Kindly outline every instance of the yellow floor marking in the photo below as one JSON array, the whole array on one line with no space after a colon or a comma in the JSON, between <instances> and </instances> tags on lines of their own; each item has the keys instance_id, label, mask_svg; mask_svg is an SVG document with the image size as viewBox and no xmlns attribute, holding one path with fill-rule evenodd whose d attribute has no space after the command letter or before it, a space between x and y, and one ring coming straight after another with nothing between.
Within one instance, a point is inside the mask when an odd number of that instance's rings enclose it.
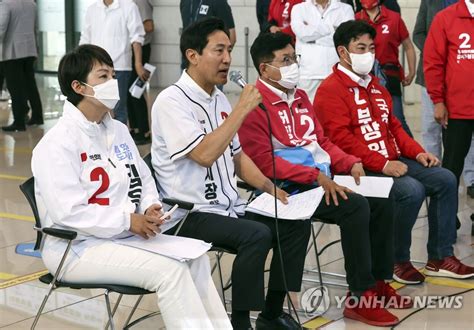
<instances>
[{"instance_id":1,"label":"yellow floor marking","mask_svg":"<svg viewBox=\"0 0 474 330\"><path fill-rule=\"evenodd\" d=\"M17 275L6 273L0 272L0 280L11 280L13 278L17 277Z\"/></svg>"},{"instance_id":2,"label":"yellow floor marking","mask_svg":"<svg viewBox=\"0 0 474 330\"><path fill-rule=\"evenodd\" d=\"M447 278L433 277L429 276L425 278L425 282L436 285L451 287L465 289L474 289L474 283L465 281Z\"/></svg>"},{"instance_id":3,"label":"yellow floor marking","mask_svg":"<svg viewBox=\"0 0 474 330\"><path fill-rule=\"evenodd\" d=\"M34 217L30 216L19 215L10 213L0 213L0 218L5 218L15 220L20 220L24 221L35 222Z\"/></svg>"},{"instance_id":4,"label":"yellow floor marking","mask_svg":"<svg viewBox=\"0 0 474 330\"><path fill-rule=\"evenodd\" d=\"M18 277L2 283L0 283L0 289L2 289L21 284L30 281L37 279L43 275L47 274L48 273L47 269L42 271Z\"/></svg>"},{"instance_id":5,"label":"yellow floor marking","mask_svg":"<svg viewBox=\"0 0 474 330\"><path fill-rule=\"evenodd\" d=\"M303 324L303 327L310 329L316 329L325 325L329 323L333 322L333 320L327 319L323 317L317 317L317 318L310 320Z\"/></svg>"},{"instance_id":6,"label":"yellow floor marking","mask_svg":"<svg viewBox=\"0 0 474 330\"><path fill-rule=\"evenodd\" d=\"M406 286L406 285L395 281L391 281L393 282L390 282L390 286L396 290L398 290Z\"/></svg>"},{"instance_id":7,"label":"yellow floor marking","mask_svg":"<svg viewBox=\"0 0 474 330\"><path fill-rule=\"evenodd\" d=\"M0 152L12 152L16 153L31 154L32 152L32 148L24 147L18 147L13 149L9 147L0 147Z\"/></svg>"},{"instance_id":8,"label":"yellow floor marking","mask_svg":"<svg viewBox=\"0 0 474 330\"><path fill-rule=\"evenodd\" d=\"M24 180L28 179L28 177L20 176L8 175L4 174L0 174L0 179L17 180L22 181L26 181Z\"/></svg>"}]
</instances>

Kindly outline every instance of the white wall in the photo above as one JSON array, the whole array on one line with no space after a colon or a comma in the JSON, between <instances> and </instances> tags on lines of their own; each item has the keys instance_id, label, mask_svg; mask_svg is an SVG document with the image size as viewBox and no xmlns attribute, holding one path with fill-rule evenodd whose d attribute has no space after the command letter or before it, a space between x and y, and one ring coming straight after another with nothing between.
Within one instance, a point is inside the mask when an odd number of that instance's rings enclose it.
<instances>
[{"instance_id":1,"label":"white wall","mask_svg":"<svg viewBox=\"0 0 474 330\"><path fill-rule=\"evenodd\" d=\"M182 25L179 9L179 0L153 0L154 6L154 11L155 31L152 43L152 50L151 63L157 66L157 70L152 82L152 86L165 87L173 83L179 78L181 57L179 49L179 29ZM258 34L259 29L256 17L256 0L228 0L231 6L236 26L237 38L237 42L233 52L232 69L240 70L245 76L245 40L244 31L245 27L249 27L249 46ZM410 32L412 32L418 10L420 0L397 0L402 8L402 14ZM419 86L415 85L406 89L406 100L418 102L420 93ZM249 57L249 81L255 81L256 77L256 72ZM237 90L239 88L231 85L234 84L229 84L225 87L227 91Z\"/></svg>"}]
</instances>

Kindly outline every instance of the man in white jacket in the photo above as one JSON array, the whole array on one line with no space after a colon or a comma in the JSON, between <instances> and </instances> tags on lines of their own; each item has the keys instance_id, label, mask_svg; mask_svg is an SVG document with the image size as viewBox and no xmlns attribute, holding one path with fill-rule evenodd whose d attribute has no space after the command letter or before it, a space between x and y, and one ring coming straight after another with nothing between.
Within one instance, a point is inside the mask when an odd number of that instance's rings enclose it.
<instances>
[{"instance_id":1,"label":"man in white jacket","mask_svg":"<svg viewBox=\"0 0 474 330\"><path fill-rule=\"evenodd\" d=\"M98 282L111 283L140 287L157 293L159 306L166 327L170 329L185 329L196 328L209 329L220 328L230 329L231 325L212 280L208 257L204 255L189 262L182 262L144 250L120 244L120 239L134 235L148 239L172 227L178 220L162 222L162 208L157 190L149 169L141 157L125 125L111 118L110 113L119 99L118 85L115 78L112 59L104 49L93 45L83 45L63 57L59 65L58 74L61 90L66 97L63 115L58 122L41 140L33 151L32 170L35 180L35 195L43 226L74 230L79 234L58 278L64 281L84 283ZM41 249L43 261L50 272L55 272L67 245L65 240L47 236Z\"/></svg>"},{"instance_id":2,"label":"man in white jacket","mask_svg":"<svg viewBox=\"0 0 474 330\"><path fill-rule=\"evenodd\" d=\"M296 42L295 49L297 54L301 56L300 61L300 79L298 87L306 91L311 102L313 102L317 89L322 81L332 72L332 68L339 60L339 59L334 47L333 36L336 29L341 23L354 19L354 12L350 5L343 3L338 0L308 0L294 6L291 15L291 27L296 37Z\"/></svg>"}]
</instances>

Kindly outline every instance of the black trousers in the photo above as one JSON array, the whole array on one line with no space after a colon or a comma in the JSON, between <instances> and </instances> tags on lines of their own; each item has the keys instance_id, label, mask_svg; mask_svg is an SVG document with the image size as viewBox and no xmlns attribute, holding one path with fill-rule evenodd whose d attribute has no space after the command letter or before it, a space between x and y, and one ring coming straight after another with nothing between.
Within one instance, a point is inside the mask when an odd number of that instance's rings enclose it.
<instances>
[{"instance_id":1,"label":"black trousers","mask_svg":"<svg viewBox=\"0 0 474 330\"><path fill-rule=\"evenodd\" d=\"M339 206L335 206L332 201L329 206L322 200L313 217L320 219L322 222L336 224L340 227L342 249L345 261L346 278L350 291L364 291L374 286L376 280L391 279L393 274L394 258L394 216L394 204L392 199L376 198L366 198L356 193L348 193L348 201L338 197Z\"/></svg>"},{"instance_id":2,"label":"black trousers","mask_svg":"<svg viewBox=\"0 0 474 330\"><path fill-rule=\"evenodd\" d=\"M25 117L28 111L28 100L30 104L33 115L30 117L36 121L43 121L43 112L42 105L35 77L34 68L35 57L28 57L19 59L5 61L1 62L1 69L6 81L8 90L11 96L12 102L12 110L14 118L14 125L25 126Z\"/></svg>"},{"instance_id":3,"label":"black trousers","mask_svg":"<svg viewBox=\"0 0 474 330\"><path fill-rule=\"evenodd\" d=\"M31 115L31 119L37 122L43 121L43 110L40 96L36 82L34 68L34 63L36 59L35 57L27 57L24 66L24 72L26 80L25 82L26 92L31 109L32 113Z\"/></svg>"},{"instance_id":4,"label":"black trousers","mask_svg":"<svg viewBox=\"0 0 474 330\"><path fill-rule=\"evenodd\" d=\"M25 126L25 116L28 110L27 97L27 93L25 85L27 79L24 70L27 61L26 57L21 59L9 60L0 63L7 84L7 88L10 94L12 103L12 111L14 119L13 125L20 126Z\"/></svg>"},{"instance_id":5,"label":"black trousers","mask_svg":"<svg viewBox=\"0 0 474 330\"><path fill-rule=\"evenodd\" d=\"M460 181L460 177L462 173L464 165L464 160L469 151L474 130L474 119L449 119L447 128L443 130L442 134L444 151L443 158L443 167L453 172L456 177L458 186Z\"/></svg>"},{"instance_id":6,"label":"black trousers","mask_svg":"<svg viewBox=\"0 0 474 330\"><path fill-rule=\"evenodd\" d=\"M127 105L128 113L129 124L131 129L138 129L142 133L146 133L150 130L149 126L148 117L148 108L144 93L140 99L134 97L128 93ZM142 63L144 64L149 62L151 54L151 44L147 44L142 46ZM129 82L129 87L131 86L138 76L134 66L135 60L134 54L132 52L132 71Z\"/></svg>"},{"instance_id":7,"label":"black trousers","mask_svg":"<svg viewBox=\"0 0 474 330\"><path fill-rule=\"evenodd\" d=\"M276 239L275 220L254 214L245 215L253 220L242 218L238 219L210 213L198 212L190 214L179 233L180 236L196 238L212 243L217 246L225 247L236 250L237 254L232 267L232 310L262 310L264 303L264 266L269 250L273 247L274 252L270 268L269 288L275 290L284 290L278 251L276 247ZM279 220L279 228L281 247L287 282L289 291L300 291L304 262L310 231L310 221L293 221ZM165 233L172 234L177 228L172 228Z\"/></svg>"}]
</instances>

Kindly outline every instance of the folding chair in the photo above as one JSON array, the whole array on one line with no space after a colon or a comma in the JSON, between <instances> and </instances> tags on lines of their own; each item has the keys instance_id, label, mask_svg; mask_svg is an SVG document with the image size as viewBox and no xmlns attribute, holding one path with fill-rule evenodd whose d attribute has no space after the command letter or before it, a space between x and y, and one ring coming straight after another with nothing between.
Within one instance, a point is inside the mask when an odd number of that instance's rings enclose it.
<instances>
[{"instance_id":1,"label":"folding chair","mask_svg":"<svg viewBox=\"0 0 474 330\"><path fill-rule=\"evenodd\" d=\"M138 295L139 298L130 313L125 322L124 328L128 328L146 319L159 314L159 312L152 312L130 323L130 321L140 302L143 296L154 292L149 291L141 288L123 285L108 284L100 282L94 283L84 284L60 281L58 277L71 247L72 243L77 236L77 232L70 230L66 230L49 227L42 227L36 203L34 188L34 177L31 177L19 186L25 196L32 210L35 220L34 230L37 231L37 237L34 249L39 250L43 235L48 235L67 240L68 244L57 269L54 276L50 273L40 277L39 280L49 286L48 290L43 300L32 324L31 329L35 328L48 299L53 291L58 288L64 287L74 289L105 289L104 295L108 317L106 329L109 327L114 330L115 326L113 318L123 295ZM113 292L118 293L119 296L112 311L111 307L109 295Z\"/></svg>"},{"instance_id":2,"label":"folding chair","mask_svg":"<svg viewBox=\"0 0 474 330\"><path fill-rule=\"evenodd\" d=\"M210 252L214 252L216 257L216 263L212 266L211 274L213 274L217 268L218 274L219 279L220 289L222 296L223 304L226 311L227 311L226 301L225 296L225 291L231 287L230 279L225 285L224 283L222 271L221 259L224 253L232 254L236 255L237 251L226 247L218 246L213 245L209 251ZM152 160L151 153L149 153L143 157L143 159L149 168L151 172L156 184L157 184L157 178L156 178L152 164ZM185 203L188 213L194 207L193 203L184 202L180 201L180 203ZM175 233L176 236L184 223L184 218L180 223L178 228ZM169 199L163 199L163 202L170 205L173 205Z\"/></svg>"},{"instance_id":3,"label":"folding chair","mask_svg":"<svg viewBox=\"0 0 474 330\"><path fill-rule=\"evenodd\" d=\"M345 278L345 275L329 272L325 272L321 271L320 259L319 258L325 250L331 246L340 242L340 239L329 242L318 251L318 247L316 241L319 235L323 228L326 224L320 219L312 218L311 234L312 240L311 240L307 250L307 256L312 248L314 248L316 264L316 269L305 269L306 272L313 273L317 273L319 282L321 286L324 286L322 276L323 274L340 278ZM238 181L238 188L245 190L250 193L249 202L256 197L257 193L256 189L248 184L242 181ZM346 287L348 285L335 282L325 282L328 284L338 286L342 286ZM318 222L320 225L316 233L314 227L314 226ZM314 280L306 278L303 278L303 281L314 282Z\"/></svg>"}]
</instances>

